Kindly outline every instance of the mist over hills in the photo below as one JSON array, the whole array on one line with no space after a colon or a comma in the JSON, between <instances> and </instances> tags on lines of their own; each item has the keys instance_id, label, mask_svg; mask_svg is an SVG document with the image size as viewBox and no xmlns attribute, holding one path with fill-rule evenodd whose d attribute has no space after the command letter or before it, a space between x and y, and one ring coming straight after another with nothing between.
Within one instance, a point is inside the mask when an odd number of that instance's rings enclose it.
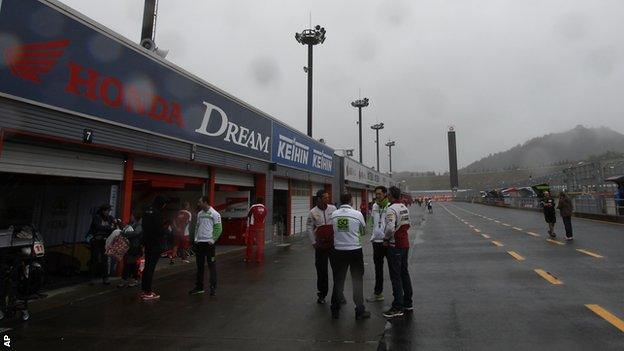
<instances>
[{"instance_id":1,"label":"mist over hills","mask_svg":"<svg viewBox=\"0 0 624 351\"><path fill-rule=\"evenodd\" d=\"M606 127L590 128L579 125L568 131L560 133L553 133L531 139L508 150L489 155L461 169L459 173L471 173L500 171L518 169L528 169L546 167L561 164L567 164L571 162L586 160L591 157L595 157L610 152L620 153L624 152L624 135Z\"/></svg>"},{"instance_id":2,"label":"mist over hills","mask_svg":"<svg viewBox=\"0 0 624 351\"><path fill-rule=\"evenodd\" d=\"M537 177L556 172L574 163L598 158L603 159L619 157L624 157L624 135L607 127L591 128L579 125L572 129L559 133L552 133L539 137L533 138L508 150L491 154L459 170L459 182L461 188L481 188L493 183L498 184L511 184L533 177ZM443 175L432 172L399 172L394 175L398 181L405 180L410 190L444 190L449 189L449 181L448 174Z\"/></svg>"}]
</instances>

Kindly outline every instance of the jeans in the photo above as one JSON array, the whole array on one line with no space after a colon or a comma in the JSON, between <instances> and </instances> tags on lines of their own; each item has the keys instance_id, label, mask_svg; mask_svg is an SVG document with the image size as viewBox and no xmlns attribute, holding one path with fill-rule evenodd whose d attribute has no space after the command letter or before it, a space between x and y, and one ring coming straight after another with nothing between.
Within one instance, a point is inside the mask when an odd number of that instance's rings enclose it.
<instances>
[{"instance_id":1,"label":"jeans","mask_svg":"<svg viewBox=\"0 0 624 351\"><path fill-rule=\"evenodd\" d=\"M196 288L202 290L204 289L204 282L205 262L206 260L208 265L210 276L210 289L212 290L216 289L217 283L217 275L215 257L215 245L207 242L199 242L195 244L196 263L197 265Z\"/></svg>"},{"instance_id":2,"label":"jeans","mask_svg":"<svg viewBox=\"0 0 624 351\"><path fill-rule=\"evenodd\" d=\"M315 264L317 275L317 294L319 298L324 298L327 296L329 288L328 271L328 264L332 264L332 270L333 268L333 261L330 257L330 250L326 249L320 249L316 248L315 251Z\"/></svg>"},{"instance_id":3,"label":"jeans","mask_svg":"<svg viewBox=\"0 0 624 351\"><path fill-rule=\"evenodd\" d=\"M142 291L146 293L152 292L152 282L154 273L156 266L161 254L161 250L159 246L145 246L145 264L143 273L142 278Z\"/></svg>"},{"instance_id":4,"label":"jeans","mask_svg":"<svg viewBox=\"0 0 624 351\"><path fill-rule=\"evenodd\" d=\"M333 269L333 288L331 302L331 310L336 312L340 310L342 300L344 299L343 294L347 270L350 270L353 288L353 300L356 307L356 313L361 313L365 311L363 300L363 285L364 265L362 248L354 250L333 250L332 254L333 262L332 271Z\"/></svg>"},{"instance_id":5,"label":"jeans","mask_svg":"<svg viewBox=\"0 0 624 351\"><path fill-rule=\"evenodd\" d=\"M383 279L384 281L383 272L384 260L387 256L387 248L382 244L384 243L373 242L373 257L375 269L375 281L374 294L380 295L383 291Z\"/></svg>"},{"instance_id":6,"label":"jeans","mask_svg":"<svg viewBox=\"0 0 624 351\"><path fill-rule=\"evenodd\" d=\"M108 258L105 254L105 238L103 239L92 239L90 242L91 249L90 262L90 267L91 273L93 278L108 278Z\"/></svg>"},{"instance_id":7,"label":"jeans","mask_svg":"<svg viewBox=\"0 0 624 351\"><path fill-rule=\"evenodd\" d=\"M408 264L409 248L402 248L388 247L388 258L390 277L392 284L393 294L394 300L392 304L392 307L399 310L402 310L407 307L412 307L412 294L413 294L410 275L408 269Z\"/></svg>"},{"instance_id":8,"label":"jeans","mask_svg":"<svg viewBox=\"0 0 624 351\"><path fill-rule=\"evenodd\" d=\"M571 220L571 216L562 217L562 218L564 225L567 239L568 238L572 238L573 236L572 224Z\"/></svg>"}]
</instances>

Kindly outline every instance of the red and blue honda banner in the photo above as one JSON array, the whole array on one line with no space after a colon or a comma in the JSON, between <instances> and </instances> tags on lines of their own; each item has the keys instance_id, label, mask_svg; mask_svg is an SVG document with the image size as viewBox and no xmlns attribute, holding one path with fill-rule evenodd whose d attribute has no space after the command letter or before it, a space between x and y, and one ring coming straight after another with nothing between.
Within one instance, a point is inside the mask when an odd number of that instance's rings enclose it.
<instances>
[{"instance_id":1,"label":"red and blue honda banner","mask_svg":"<svg viewBox=\"0 0 624 351\"><path fill-rule=\"evenodd\" d=\"M143 131L221 150L315 172L331 174L309 163L293 162L284 157L276 157L273 150L279 150L279 140L272 136L274 120L227 95L161 61L139 46L133 46L98 29L78 16L60 9L48 2L33 0L1 0L0 8L0 94L73 112L85 117L132 127ZM294 130L280 125L278 130L312 144L321 144ZM325 153L333 154L333 150L324 147Z\"/></svg>"}]
</instances>

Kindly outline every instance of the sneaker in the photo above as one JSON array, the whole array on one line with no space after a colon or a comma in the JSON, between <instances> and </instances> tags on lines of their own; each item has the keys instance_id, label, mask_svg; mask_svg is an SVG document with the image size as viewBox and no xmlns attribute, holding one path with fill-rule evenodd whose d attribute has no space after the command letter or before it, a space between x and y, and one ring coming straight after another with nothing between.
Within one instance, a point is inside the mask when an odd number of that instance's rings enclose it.
<instances>
[{"instance_id":1,"label":"sneaker","mask_svg":"<svg viewBox=\"0 0 624 351\"><path fill-rule=\"evenodd\" d=\"M565 240L568 241L573 241L573 237L566 237Z\"/></svg>"},{"instance_id":2,"label":"sneaker","mask_svg":"<svg viewBox=\"0 0 624 351\"><path fill-rule=\"evenodd\" d=\"M144 301L155 300L160 298L160 295L156 294L155 292L152 292L141 295L141 299Z\"/></svg>"},{"instance_id":3,"label":"sneaker","mask_svg":"<svg viewBox=\"0 0 624 351\"><path fill-rule=\"evenodd\" d=\"M182 262L185 263L190 263L190 260L187 259L183 259Z\"/></svg>"},{"instance_id":4,"label":"sneaker","mask_svg":"<svg viewBox=\"0 0 624 351\"><path fill-rule=\"evenodd\" d=\"M124 280L122 280L117 286L117 288L124 288L128 286L128 281Z\"/></svg>"},{"instance_id":5,"label":"sneaker","mask_svg":"<svg viewBox=\"0 0 624 351\"><path fill-rule=\"evenodd\" d=\"M385 300L383 294L374 294L371 296L366 298L366 301L371 302L377 302Z\"/></svg>"},{"instance_id":6,"label":"sneaker","mask_svg":"<svg viewBox=\"0 0 624 351\"><path fill-rule=\"evenodd\" d=\"M318 297L317 299L317 303L320 304L326 304L325 298L321 297Z\"/></svg>"},{"instance_id":7,"label":"sneaker","mask_svg":"<svg viewBox=\"0 0 624 351\"><path fill-rule=\"evenodd\" d=\"M140 283L137 280L133 279L132 279L128 282L127 287L135 287Z\"/></svg>"},{"instance_id":8,"label":"sneaker","mask_svg":"<svg viewBox=\"0 0 624 351\"><path fill-rule=\"evenodd\" d=\"M210 291L209 295L213 297L216 296L216 288L211 288Z\"/></svg>"},{"instance_id":9,"label":"sneaker","mask_svg":"<svg viewBox=\"0 0 624 351\"><path fill-rule=\"evenodd\" d=\"M371 313L368 311L362 311L364 312L356 313L355 319L357 320L360 320L367 319L371 317Z\"/></svg>"},{"instance_id":10,"label":"sneaker","mask_svg":"<svg viewBox=\"0 0 624 351\"><path fill-rule=\"evenodd\" d=\"M404 314L404 312L393 307L388 310L384 312L383 311L383 316L387 318L391 318L403 316Z\"/></svg>"},{"instance_id":11,"label":"sneaker","mask_svg":"<svg viewBox=\"0 0 624 351\"><path fill-rule=\"evenodd\" d=\"M407 306L403 308L404 312L412 312L414 309L414 307L412 306Z\"/></svg>"},{"instance_id":12,"label":"sneaker","mask_svg":"<svg viewBox=\"0 0 624 351\"><path fill-rule=\"evenodd\" d=\"M206 290L198 288L194 288L193 290L189 291L189 294L192 295L204 294Z\"/></svg>"},{"instance_id":13,"label":"sneaker","mask_svg":"<svg viewBox=\"0 0 624 351\"><path fill-rule=\"evenodd\" d=\"M174 265L175 263L176 262L172 259L171 261L170 259L169 265Z\"/></svg>"},{"instance_id":14,"label":"sneaker","mask_svg":"<svg viewBox=\"0 0 624 351\"><path fill-rule=\"evenodd\" d=\"M108 278L103 278L102 280L102 284L105 285L110 285L110 282Z\"/></svg>"}]
</instances>

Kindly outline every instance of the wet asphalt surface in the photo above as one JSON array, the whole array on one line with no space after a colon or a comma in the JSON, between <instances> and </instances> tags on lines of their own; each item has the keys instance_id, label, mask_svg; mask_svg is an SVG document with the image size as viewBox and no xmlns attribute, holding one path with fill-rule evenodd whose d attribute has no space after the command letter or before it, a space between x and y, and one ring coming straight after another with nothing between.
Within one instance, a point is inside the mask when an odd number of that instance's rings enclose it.
<instances>
[{"instance_id":1,"label":"wet asphalt surface","mask_svg":"<svg viewBox=\"0 0 624 351\"><path fill-rule=\"evenodd\" d=\"M288 249L269 248L264 266L243 264L240 252L218 258L219 284L217 297L187 295L194 283L194 264L156 280L155 288L162 296L159 301L140 302L136 290L128 289L97 295L36 313L29 322L3 322L2 326L12 328L7 334L11 337L13 350L381 350L624 350L624 333L587 308L585 304L597 304L624 320L624 226L577 219L572 220L576 231L574 244L557 245L546 241L545 226L539 213L459 203L435 204L434 214L425 214L417 205L411 208L415 223L411 230L410 269L413 281L415 312L411 315L388 323L380 314L391 300L391 289L386 267L385 303L367 303L372 319L355 321L349 277L344 291L348 301L339 320L332 320L328 305L318 305L315 300L315 275L312 250L307 241L298 241ZM374 281L371 247L365 247L365 296L372 292ZM562 281L561 285L553 285L533 270L542 269ZM598 259L575 250L584 249L604 256ZM521 262L506 252L513 251L525 259Z\"/></svg>"}]
</instances>

